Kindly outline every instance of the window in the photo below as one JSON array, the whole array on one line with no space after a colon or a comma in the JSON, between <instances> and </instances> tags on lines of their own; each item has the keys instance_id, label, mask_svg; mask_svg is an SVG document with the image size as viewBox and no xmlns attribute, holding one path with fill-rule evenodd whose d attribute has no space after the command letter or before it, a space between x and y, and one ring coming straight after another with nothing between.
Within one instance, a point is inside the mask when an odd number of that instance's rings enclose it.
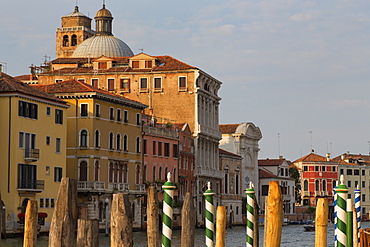
<instances>
[{"instance_id":1,"label":"window","mask_svg":"<svg viewBox=\"0 0 370 247\"><path fill-rule=\"evenodd\" d=\"M49 203L49 198L45 198L45 208L49 208L50 204Z\"/></svg>"},{"instance_id":2,"label":"window","mask_svg":"<svg viewBox=\"0 0 370 247\"><path fill-rule=\"evenodd\" d=\"M56 138L56 153L60 153L61 151L61 138Z\"/></svg>"},{"instance_id":3,"label":"window","mask_svg":"<svg viewBox=\"0 0 370 247\"><path fill-rule=\"evenodd\" d=\"M126 135L124 135L123 146L124 151L128 151L128 136Z\"/></svg>"},{"instance_id":4,"label":"window","mask_svg":"<svg viewBox=\"0 0 370 247\"><path fill-rule=\"evenodd\" d=\"M80 136L80 147L87 147L88 145L88 134L87 130L83 129L82 131L81 129Z\"/></svg>"},{"instance_id":5,"label":"window","mask_svg":"<svg viewBox=\"0 0 370 247\"><path fill-rule=\"evenodd\" d=\"M320 166L315 166L315 171L320 171Z\"/></svg>"},{"instance_id":6,"label":"window","mask_svg":"<svg viewBox=\"0 0 370 247\"><path fill-rule=\"evenodd\" d=\"M140 137L137 137L136 140L136 153L140 153Z\"/></svg>"},{"instance_id":7,"label":"window","mask_svg":"<svg viewBox=\"0 0 370 247\"><path fill-rule=\"evenodd\" d=\"M80 113L81 117L85 117L88 116L88 104L84 103L80 104Z\"/></svg>"},{"instance_id":8,"label":"window","mask_svg":"<svg viewBox=\"0 0 370 247\"><path fill-rule=\"evenodd\" d=\"M129 122L128 117L128 111L126 110L124 110L124 123L128 123Z\"/></svg>"},{"instance_id":9,"label":"window","mask_svg":"<svg viewBox=\"0 0 370 247\"><path fill-rule=\"evenodd\" d=\"M63 38L63 47L65 47L69 46L69 39L68 35L64 35Z\"/></svg>"},{"instance_id":10,"label":"window","mask_svg":"<svg viewBox=\"0 0 370 247\"><path fill-rule=\"evenodd\" d=\"M348 199L351 199L352 194L348 193Z\"/></svg>"},{"instance_id":11,"label":"window","mask_svg":"<svg viewBox=\"0 0 370 247\"><path fill-rule=\"evenodd\" d=\"M117 150L121 150L121 145L120 147L121 141L121 135L119 134L117 134L116 140L116 144Z\"/></svg>"},{"instance_id":12,"label":"window","mask_svg":"<svg viewBox=\"0 0 370 247\"><path fill-rule=\"evenodd\" d=\"M51 115L51 108L50 107L46 107L46 115L49 116Z\"/></svg>"},{"instance_id":13,"label":"window","mask_svg":"<svg viewBox=\"0 0 370 247\"><path fill-rule=\"evenodd\" d=\"M108 91L114 91L115 87L114 83L114 79L108 79Z\"/></svg>"},{"instance_id":14,"label":"window","mask_svg":"<svg viewBox=\"0 0 370 247\"><path fill-rule=\"evenodd\" d=\"M19 148L24 148L24 132L19 132Z\"/></svg>"},{"instance_id":15,"label":"window","mask_svg":"<svg viewBox=\"0 0 370 247\"><path fill-rule=\"evenodd\" d=\"M147 140L145 139L143 139L143 154L147 154Z\"/></svg>"},{"instance_id":16,"label":"window","mask_svg":"<svg viewBox=\"0 0 370 247\"><path fill-rule=\"evenodd\" d=\"M92 79L91 81L91 85L94 87L98 88L99 86L99 80L97 79Z\"/></svg>"},{"instance_id":17,"label":"window","mask_svg":"<svg viewBox=\"0 0 370 247\"><path fill-rule=\"evenodd\" d=\"M117 121L121 121L122 120L121 115L121 109L117 108Z\"/></svg>"},{"instance_id":18,"label":"window","mask_svg":"<svg viewBox=\"0 0 370 247\"><path fill-rule=\"evenodd\" d=\"M55 167L54 170L54 181L57 182L61 182L62 178L62 168L60 167Z\"/></svg>"},{"instance_id":19,"label":"window","mask_svg":"<svg viewBox=\"0 0 370 247\"><path fill-rule=\"evenodd\" d=\"M142 91L146 91L148 89L147 78L140 78L140 88Z\"/></svg>"},{"instance_id":20,"label":"window","mask_svg":"<svg viewBox=\"0 0 370 247\"><path fill-rule=\"evenodd\" d=\"M173 144L173 156L174 158L178 158L178 145L177 144Z\"/></svg>"},{"instance_id":21,"label":"window","mask_svg":"<svg viewBox=\"0 0 370 247\"><path fill-rule=\"evenodd\" d=\"M100 117L101 116L100 113L100 106L101 105L97 104L95 106L95 117Z\"/></svg>"},{"instance_id":22,"label":"window","mask_svg":"<svg viewBox=\"0 0 370 247\"><path fill-rule=\"evenodd\" d=\"M46 166L45 173L45 175L48 175L49 177L50 173L50 166Z\"/></svg>"},{"instance_id":23,"label":"window","mask_svg":"<svg viewBox=\"0 0 370 247\"><path fill-rule=\"evenodd\" d=\"M32 119L38 119L38 105L36 104L23 101L19 101L18 110L18 115L24 117Z\"/></svg>"},{"instance_id":24,"label":"window","mask_svg":"<svg viewBox=\"0 0 370 247\"><path fill-rule=\"evenodd\" d=\"M46 136L46 145L50 145L50 136Z\"/></svg>"},{"instance_id":25,"label":"window","mask_svg":"<svg viewBox=\"0 0 370 247\"><path fill-rule=\"evenodd\" d=\"M77 44L77 37L74 33L71 38L71 46L76 46Z\"/></svg>"},{"instance_id":26,"label":"window","mask_svg":"<svg viewBox=\"0 0 370 247\"><path fill-rule=\"evenodd\" d=\"M354 175L359 175L359 170L357 169L354 170Z\"/></svg>"},{"instance_id":27,"label":"window","mask_svg":"<svg viewBox=\"0 0 370 247\"><path fill-rule=\"evenodd\" d=\"M162 78L154 78L154 90L161 90L162 88Z\"/></svg>"},{"instance_id":28,"label":"window","mask_svg":"<svg viewBox=\"0 0 370 247\"><path fill-rule=\"evenodd\" d=\"M153 181L157 180L156 179L156 168L154 165L152 174L153 176Z\"/></svg>"},{"instance_id":29,"label":"window","mask_svg":"<svg viewBox=\"0 0 370 247\"><path fill-rule=\"evenodd\" d=\"M120 85L121 89L125 91L129 91L130 87L130 79L128 78L121 78L120 81Z\"/></svg>"},{"instance_id":30,"label":"window","mask_svg":"<svg viewBox=\"0 0 370 247\"><path fill-rule=\"evenodd\" d=\"M362 196L362 202L365 202L366 198L366 195L364 194L360 195Z\"/></svg>"},{"instance_id":31,"label":"window","mask_svg":"<svg viewBox=\"0 0 370 247\"><path fill-rule=\"evenodd\" d=\"M88 165L86 161L81 161L79 165L79 181L87 181L88 175Z\"/></svg>"},{"instance_id":32,"label":"window","mask_svg":"<svg viewBox=\"0 0 370 247\"><path fill-rule=\"evenodd\" d=\"M334 172L336 172L336 167L334 165L332 168L333 173Z\"/></svg>"},{"instance_id":33,"label":"window","mask_svg":"<svg viewBox=\"0 0 370 247\"><path fill-rule=\"evenodd\" d=\"M361 170L362 176L365 176L365 170Z\"/></svg>"},{"instance_id":34,"label":"window","mask_svg":"<svg viewBox=\"0 0 370 247\"><path fill-rule=\"evenodd\" d=\"M95 148L99 148L100 146L100 133L98 129L97 131L96 129L94 138L95 142Z\"/></svg>"},{"instance_id":35,"label":"window","mask_svg":"<svg viewBox=\"0 0 370 247\"><path fill-rule=\"evenodd\" d=\"M366 184L365 181L362 181L362 186L360 187L365 188Z\"/></svg>"},{"instance_id":36,"label":"window","mask_svg":"<svg viewBox=\"0 0 370 247\"><path fill-rule=\"evenodd\" d=\"M109 138L109 149L114 149L114 139L113 141L114 137L114 134L111 132L110 131Z\"/></svg>"},{"instance_id":37,"label":"window","mask_svg":"<svg viewBox=\"0 0 370 247\"><path fill-rule=\"evenodd\" d=\"M158 144L158 155L161 156L162 156L162 142L159 141Z\"/></svg>"},{"instance_id":38,"label":"window","mask_svg":"<svg viewBox=\"0 0 370 247\"><path fill-rule=\"evenodd\" d=\"M36 178L37 174L37 166L33 165L25 164L18 164L18 188L29 189L36 189L37 187L37 182Z\"/></svg>"},{"instance_id":39,"label":"window","mask_svg":"<svg viewBox=\"0 0 370 247\"><path fill-rule=\"evenodd\" d=\"M99 179L100 171L99 173L100 167L99 160L96 160L95 163L94 175L94 179L95 181L99 181Z\"/></svg>"},{"instance_id":40,"label":"window","mask_svg":"<svg viewBox=\"0 0 370 247\"><path fill-rule=\"evenodd\" d=\"M145 68L152 68L152 61L145 61Z\"/></svg>"},{"instance_id":41,"label":"window","mask_svg":"<svg viewBox=\"0 0 370 247\"><path fill-rule=\"evenodd\" d=\"M269 185L262 185L262 196L267 196L268 194Z\"/></svg>"},{"instance_id":42,"label":"window","mask_svg":"<svg viewBox=\"0 0 370 247\"><path fill-rule=\"evenodd\" d=\"M141 125L140 120L140 118L141 114L139 113L137 113L136 116L136 125Z\"/></svg>"},{"instance_id":43,"label":"window","mask_svg":"<svg viewBox=\"0 0 370 247\"><path fill-rule=\"evenodd\" d=\"M170 147L169 149L169 143L164 143L164 155L165 157L169 157L170 149L169 151Z\"/></svg>"},{"instance_id":44,"label":"window","mask_svg":"<svg viewBox=\"0 0 370 247\"><path fill-rule=\"evenodd\" d=\"M320 191L320 184L319 180L315 180L315 191Z\"/></svg>"},{"instance_id":45,"label":"window","mask_svg":"<svg viewBox=\"0 0 370 247\"><path fill-rule=\"evenodd\" d=\"M98 65L98 69L103 69L101 70L105 69L103 70L107 69L107 63L105 62L99 62Z\"/></svg>"},{"instance_id":46,"label":"window","mask_svg":"<svg viewBox=\"0 0 370 247\"><path fill-rule=\"evenodd\" d=\"M53 208L55 207L55 200L56 199L52 198L50 200L50 207Z\"/></svg>"},{"instance_id":47,"label":"window","mask_svg":"<svg viewBox=\"0 0 370 247\"><path fill-rule=\"evenodd\" d=\"M114 120L114 108L112 107L110 107L110 112L109 117L110 115L110 120Z\"/></svg>"},{"instance_id":48,"label":"window","mask_svg":"<svg viewBox=\"0 0 370 247\"><path fill-rule=\"evenodd\" d=\"M308 171L308 166L303 166L303 171Z\"/></svg>"},{"instance_id":49,"label":"window","mask_svg":"<svg viewBox=\"0 0 370 247\"><path fill-rule=\"evenodd\" d=\"M354 187L357 188L358 185L358 181L355 181Z\"/></svg>"},{"instance_id":50,"label":"window","mask_svg":"<svg viewBox=\"0 0 370 247\"><path fill-rule=\"evenodd\" d=\"M179 90L185 90L186 88L186 77L179 77L178 80L178 84Z\"/></svg>"},{"instance_id":51,"label":"window","mask_svg":"<svg viewBox=\"0 0 370 247\"><path fill-rule=\"evenodd\" d=\"M304 191L308 191L308 180L304 180Z\"/></svg>"},{"instance_id":52,"label":"window","mask_svg":"<svg viewBox=\"0 0 370 247\"><path fill-rule=\"evenodd\" d=\"M325 172L326 171L326 167L324 166L322 166L322 171Z\"/></svg>"},{"instance_id":53,"label":"window","mask_svg":"<svg viewBox=\"0 0 370 247\"><path fill-rule=\"evenodd\" d=\"M132 61L132 68L139 68L139 61Z\"/></svg>"},{"instance_id":54,"label":"window","mask_svg":"<svg viewBox=\"0 0 370 247\"><path fill-rule=\"evenodd\" d=\"M340 169L340 175L343 175L344 173L344 169Z\"/></svg>"},{"instance_id":55,"label":"window","mask_svg":"<svg viewBox=\"0 0 370 247\"><path fill-rule=\"evenodd\" d=\"M55 111L55 123L58 124L63 124L63 110L57 109Z\"/></svg>"},{"instance_id":56,"label":"window","mask_svg":"<svg viewBox=\"0 0 370 247\"><path fill-rule=\"evenodd\" d=\"M44 208L44 198L40 198L40 208Z\"/></svg>"},{"instance_id":57,"label":"window","mask_svg":"<svg viewBox=\"0 0 370 247\"><path fill-rule=\"evenodd\" d=\"M352 169L347 169L347 175L352 175Z\"/></svg>"},{"instance_id":58,"label":"window","mask_svg":"<svg viewBox=\"0 0 370 247\"><path fill-rule=\"evenodd\" d=\"M157 145L155 140L153 140L153 148L152 152L153 150L153 155L156 155L156 145Z\"/></svg>"},{"instance_id":59,"label":"window","mask_svg":"<svg viewBox=\"0 0 370 247\"><path fill-rule=\"evenodd\" d=\"M352 187L350 186L352 185L350 179L348 182L347 180L348 188Z\"/></svg>"}]
</instances>

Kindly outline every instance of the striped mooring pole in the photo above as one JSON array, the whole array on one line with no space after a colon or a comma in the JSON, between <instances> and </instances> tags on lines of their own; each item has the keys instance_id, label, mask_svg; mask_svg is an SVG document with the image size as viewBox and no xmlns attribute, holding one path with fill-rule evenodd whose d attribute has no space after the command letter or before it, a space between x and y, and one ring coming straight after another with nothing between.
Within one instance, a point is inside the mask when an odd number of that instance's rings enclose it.
<instances>
[{"instance_id":1,"label":"striped mooring pole","mask_svg":"<svg viewBox=\"0 0 370 247\"><path fill-rule=\"evenodd\" d=\"M340 177L340 184L336 187L337 199L336 209L337 215L337 219L336 234L337 238L335 247L346 247L347 243L346 229L347 221L347 214L346 209L348 193L348 189L346 185L344 183L344 178L343 173Z\"/></svg>"},{"instance_id":2,"label":"striped mooring pole","mask_svg":"<svg viewBox=\"0 0 370 247\"><path fill-rule=\"evenodd\" d=\"M255 223L254 216L254 209L255 193L254 189L253 184L254 183L250 182L249 189L246 189L245 192L247 195L247 219L246 223L247 227L246 238L246 247L253 247L254 245L254 238L253 240L254 232L254 221Z\"/></svg>"},{"instance_id":3,"label":"striped mooring pole","mask_svg":"<svg viewBox=\"0 0 370 247\"><path fill-rule=\"evenodd\" d=\"M347 243L346 247L353 247L353 214L352 203L352 199L347 199L347 220L346 225L347 223L346 235L347 239Z\"/></svg>"},{"instance_id":4,"label":"striped mooring pole","mask_svg":"<svg viewBox=\"0 0 370 247\"><path fill-rule=\"evenodd\" d=\"M358 247L360 244L360 237L361 219L361 190L359 189L359 185L357 185L357 189L354 191L355 197L355 207L357 223L357 227L358 229L357 233L358 243Z\"/></svg>"},{"instance_id":5,"label":"striped mooring pole","mask_svg":"<svg viewBox=\"0 0 370 247\"><path fill-rule=\"evenodd\" d=\"M333 189L334 205L334 243L335 247L337 247L337 213L336 209L337 201L337 197L336 188L338 181L334 180L333 181Z\"/></svg>"},{"instance_id":6,"label":"striped mooring pole","mask_svg":"<svg viewBox=\"0 0 370 247\"><path fill-rule=\"evenodd\" d=\"M213 247L214 245L214 212L213 197L215 194L211 189L211 184L212 183L208 182L208 188L205 192L204 194L205 198L206 218L205 216L206 230L206 246L209 247Z\"/></svg>"},{"instance_id":7,"label":"striped mooring pole","mask_svg":"<svg viewBox=\"0 0 370 247\"><path fill-rule=\"evenodd\" d=\"M176 187L172 181L171 183L171 174L169 171L167 175L167 180L162 187L164 191L163 206L163 213L162 220L163 224L162 231L162 247L171 247L172 231L173 208L173 200L174 190Z\"/></svg>"}]
</instances>

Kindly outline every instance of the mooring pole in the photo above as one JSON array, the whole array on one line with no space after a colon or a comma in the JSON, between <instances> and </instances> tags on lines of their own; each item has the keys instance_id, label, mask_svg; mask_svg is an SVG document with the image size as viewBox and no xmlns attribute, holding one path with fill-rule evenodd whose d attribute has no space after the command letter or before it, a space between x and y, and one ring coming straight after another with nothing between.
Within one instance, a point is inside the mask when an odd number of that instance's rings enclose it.
<instances>
[{"instance_id":1,"label":"mooring pole","mask_svg":"<svg viewBox=\"0 0 370 247\"><path fill-rule=\"evenodd\" d=\"M358 239L356 247L360 245L360 237L361 219L361 190L359 189L359 185L357 185L357 189L354 191L355 197L355 211L353 211L357 213L353 213L356 215L356 221L353 222L357 222L357 235L356 235Z\"/></svg>"},{"instance_id":2,"label":"mooring pole","mask_svg":"<svg viewBox=\"0 0 370 247\"><path fill-rule=\"evenodd\" d=\"M162 247L171 247L172 234L172 230L173 208L173 200L174 190L176 187L172 181L171 183L171 174L169 171L167 175L167 180L162 187L164 191L163 208L163 215L162 220L163 224L162 231Z\"/></svg>"},{"instance_id":3,"label":"mooring pole","mask_svg":"<svg viewBox=\"0 0 370 247\"><path fill-rule=\"evenodd\" d=\"M340 177L340 184L336 187L337 199L336 211L337 213L337 220L336 237L337 235L336 247L346 247L347 241L347 234L346 230L347 226L347 214L346 210L348 193L348 189L346 185L344 183L344 177L342 174Z\"/></svg>"},{"instance_id":4,"label":"mooring pole","mask_svg":"<svg viewBox=\"0 0 370 247\"><path fill-rule=\"evenodd\" d=\"M246 207L247 215L246 228L247 226L246 235L246 246L249 247L254 247L254 225L255 219L254 212L255 198L255 193L254 189L253 184L254 183L250 182L249 189L246 189L245 193L247 194L247 203Z\"/></svg>"},{"instance_id":5,"label":"mooring pole","mask_svg":"<svg viewBox=\"0 0 370 247\"><path fill-rule=\"evenodd\" d=\"M206 216L205 222L206 224L206 246L209 247L213 247L214 245L214 211L213 198L215 194L211 189L211 184L212 183L208 182L208 190L206 190L204 194L205 198Z\"/></svg>"},{"instance_id":6,"label":"mooring pole","mask_svg":"<svg viewBox=\"0 0 370 247\"><path fill-rule=\"evenodd\" d=\"M328 199L326 198L319 198L317 202L316 212L315 225L315 247L326 247L327 245L327 237L328 217Z\"/></svg>"}]
</instances>

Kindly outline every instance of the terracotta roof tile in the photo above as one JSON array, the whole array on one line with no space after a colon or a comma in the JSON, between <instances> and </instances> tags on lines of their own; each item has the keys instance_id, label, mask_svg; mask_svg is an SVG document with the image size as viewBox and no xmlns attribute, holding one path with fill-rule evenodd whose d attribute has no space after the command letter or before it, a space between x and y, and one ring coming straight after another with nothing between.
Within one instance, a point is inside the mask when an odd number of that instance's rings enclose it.
<instances>
[{"instance_id":1,"label":"terracotta roof tile","mask_svg":"<svg viewBox=\"0 0 370 247\"><path fill-rule=\"evenodd\" d=\"M219 125L219 129L222 134L228 134L235 133L235 132L237 128L240 124L221 124L223 125Z\"/></svg>"},{"instance_id":2,"label":"terracotta roof tile","mask_svg":"<svg viewBox=\"0 0 370 247\"><path fill-rule=\"evenodd\" d=\"M262 159L258 160L258 165L261 166L278 166L282 164L285 160L286 159Z\"/></svg>"},{"instance_id":3,"label":"terracotta roof tile","mask_svg":"<svg viewBox=\"0 0 370 247\"><path fill-rule=\"evenodd\" d=\"M326 162L328 161L327 158L313 153L311 153L307 155L298 159L292 163L303 162ZM331 161L333 160L328 160Z\"/></svg>"},{"instance_id":4,"label":"terracotta roof tile","mask_svg":"<svg viewBox=\"0 0 370 247\"><path fill-rule=\"evenodd\" d=\"M14 92L32 96L50 100L65 104L67 104L65 102L59 99L54 96L39 90L28 85L4 73L2 73L2 77L0 80L0 94L3 93L14 93Z\"/></svg>"},{"instance_id":5,"label":"terracotta roof tile","mask_svg":"<svg viewBox=\"0 0 370 247\"><path fill-rule=\"evenodd\" d=\"M259 178L277 178L277 176L271 173L261 169L259 169Z\"/></svg>"}]
</instances>

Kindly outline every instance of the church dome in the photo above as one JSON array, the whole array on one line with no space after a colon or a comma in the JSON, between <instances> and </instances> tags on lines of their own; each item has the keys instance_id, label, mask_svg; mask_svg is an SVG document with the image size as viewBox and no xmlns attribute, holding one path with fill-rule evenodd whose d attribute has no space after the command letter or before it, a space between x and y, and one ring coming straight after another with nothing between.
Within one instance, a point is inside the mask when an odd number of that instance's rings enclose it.
<instances>
[{"instance_id":1,"label":"church dome","mask_svg":"<svg viewBox=\"0 0 370 247\"><path fill-rule=\"evenodd\" d=\"M128 45L121 40L113 36L109 35L96 35L89 38L84 41L77 47L72 56L73 57L99 57L103 55L109 57L129 57L134 55L132 51Z\"/></svg>"},{"instance_id":2,"label":"church dome","mask_svg":"<svg viewBox=\"0 0 370 247\"><path fill-rule=\"evenodd\" d=\"M112 18L112 16L111 12L107 9L106 10L105 5L103 5L103 8L99 10L96 14L95 18L98 17L108 17Z\"/></svg>"}]
</instances>

